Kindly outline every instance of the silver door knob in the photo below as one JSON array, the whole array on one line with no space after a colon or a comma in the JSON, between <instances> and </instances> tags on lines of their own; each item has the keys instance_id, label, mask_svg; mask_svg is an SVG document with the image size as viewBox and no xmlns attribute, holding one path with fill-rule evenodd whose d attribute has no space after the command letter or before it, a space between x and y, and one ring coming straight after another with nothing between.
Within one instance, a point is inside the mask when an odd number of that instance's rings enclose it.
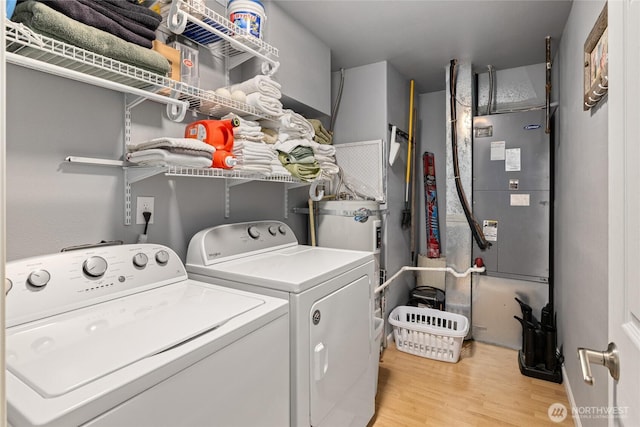
<instances>
[{"instance_id":1,"label":"silver door knob","mask_svg":"<svg viewBox=\"0 0 640 427\"><path fill-rule=\"evenodd\" d=\"M584 381L591 386L594 383L590 364L593 363L607 367L611 376L614 380L618 381L620 373L619 358L617 348L614 343L609 343L607 350L602 352L584 348L578 348L578 356L581 365Z\"/></svg>"}]
</instances>

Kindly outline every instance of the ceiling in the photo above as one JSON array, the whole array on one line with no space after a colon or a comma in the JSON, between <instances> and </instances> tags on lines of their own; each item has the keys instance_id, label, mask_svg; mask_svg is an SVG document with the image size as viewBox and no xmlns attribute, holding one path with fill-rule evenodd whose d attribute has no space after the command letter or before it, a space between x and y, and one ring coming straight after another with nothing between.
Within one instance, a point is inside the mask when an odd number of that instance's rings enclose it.
<instances>
[{"instance_id":1,"label":"ceiling","mask_svg":"<svg viewBox=\"0 0 640 427\"><path fill-rule=\"evenodd\" d=\"M476 71L481 72L490 64L498 70L545 62L545 36L551 36L553 53L560 38L571 8L570 0L389 0L272 0L328 46L331 50L332 72L387 60L403 76L415 80L417 93L445 90L445 68L452 58L471 63Z\"/></svg>"}]
</instances>

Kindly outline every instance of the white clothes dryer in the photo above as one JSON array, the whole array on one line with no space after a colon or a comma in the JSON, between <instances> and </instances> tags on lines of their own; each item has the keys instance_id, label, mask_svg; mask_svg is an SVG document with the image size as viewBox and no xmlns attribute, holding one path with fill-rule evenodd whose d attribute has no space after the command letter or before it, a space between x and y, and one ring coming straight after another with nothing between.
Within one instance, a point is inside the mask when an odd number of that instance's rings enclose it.
<instances>
[{"instance_id":1,"label":"white clothes dryer","mask_svg":"<svg viewBox=\"0 0 640 427\"><path fill-rule=\"evenodd\" d=\"M237 290L188 279L183 263L168 247L151 244L96 247L8 262L6 266L6 390L9 424L14 427L33 426L149 427L166 426L282 426L290 423L289 393L288 306L287 300Z\"/></svg>"},{"instance_id":2,"label":"white clothes dryer","mask_svg":"<svg viewBox=\"0 0 640 427\"><path fill-rule=\"evenodd\" d=\"M217 226L203 230L190 239L186 265L190 279L208 281L233 288L288 299L290 304L291 380L291 427L314 426L366 426L374 414L375 404L375 376L371 365L377 367L379 354L375 344L373 311L374 261L372 253L366 252L299 245L293 232L286 224L276 221L260 221Z\"/></svg>"}]
</instances>

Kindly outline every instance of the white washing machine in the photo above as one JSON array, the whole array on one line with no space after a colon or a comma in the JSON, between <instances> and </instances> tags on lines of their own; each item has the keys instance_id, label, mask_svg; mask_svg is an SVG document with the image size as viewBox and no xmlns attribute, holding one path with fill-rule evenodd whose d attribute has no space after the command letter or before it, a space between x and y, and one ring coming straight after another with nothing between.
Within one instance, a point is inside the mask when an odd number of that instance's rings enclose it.
<instances>
[{"instance_id":1,"label":"white washing machine","mask_svg":"<svg viewBox=\"0 0 640 427\"><path fill-rule=\"evenodd\" d=\"M153 427L162 426L282 426L290 423L289 392L289 337L288 302L283 299L231 289L188 279L183 263L173 251L161 245L140 244L96 247L8 262L6 266L6 392L9 424L14 427L31 426Z\"/></svg>"},{"instance_id":2,"label":"white washing machine","mask_svg":"<svg viewBox=\"0 0 640 427\"><path fill-rule=\"evenodd\" d=\"M284 223L276 221L229 224L206 229L194 235L189 245L187 257L187 271L194 280L209 281L234 288L288 299L290 303L291 379L291 427L313 426L366 426L374 414L375 398L375 375L370 366L378 363L378 353L375 345L373 312L374 264L372 253L300 245L291 229Z\"/></svg>"}]
</instances>

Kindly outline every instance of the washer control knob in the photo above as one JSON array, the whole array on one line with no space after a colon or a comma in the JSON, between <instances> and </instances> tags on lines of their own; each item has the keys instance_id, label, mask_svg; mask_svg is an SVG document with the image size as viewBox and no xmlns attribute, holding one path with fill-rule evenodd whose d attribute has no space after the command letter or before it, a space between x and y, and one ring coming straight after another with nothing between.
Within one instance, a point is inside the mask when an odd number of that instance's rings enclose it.
<instances>
[{"instance_id":1,"label":"washer control knob","mask_svg":"<svg viewBox=\"0 0 640 427\"><path fill-rule=\"evenodd\" d=\"M259 229L255 226L250 226L247 231L248 231L249 236L253 239L257 239L260 237L260 233Z\"/></svg>"},{"instance_id":2,"label":"washer control knob","mask_svg":"<svg viewBox=\"0 0 640 427\"><path fill-rule=\"evenodd\" d=\"M287 232L287 228L283 225L279 225L278 230L281 233L279 234L285 235Z\"/></svg>"},{"instance_id":3,"label":"washer control knob","mask_svg":"<svg viewBox=\"0 0 640 427\"><path fill-rule=\"evenodd\" d=\"M156 253L155 258L157 263L161 265L166 265L168 262L170 257L168 252L165 250L161 250Z\"/></svg>"},{"instance_id":4,"label":"washer control knob","mask_svg":"<svg viewBox=\"0 0 640 427\"><path fill-rule=\"evenodd\" d=\"M99 256L93 256L86 259L83 264L83 272L87 275L91 277L97 278L103 276L106 271L108 266L107 261L103 258Z\"/></svg>"},{"instance_id":5,"label":"washer control knob","mask_svg":"<svg viewBox=\"0 0 640 427\"><path fill-rule=\"evenodd\" d=\"M6 278L5 279L5 295L7 295L12 288L13 285L10 279Z\"/></svg>"},{"instance_id":6,"label":"washer control knob","mask_svg":"<svg viewBox=\"0 0 640 427\"><path fill-rule=\"evenodd\" d=\"M47 285L51 277L49 272L45 270L35 270L29 274L27 280L28 284L32 286L37 288L41 288ZM5 290L7 293L6 287Z\"/></svg>"},{"instance_id":7,"label":"washer control knob","mask_svg":"<svg viewBox=\"0 0 640 427\"><path fill-rule=\"evenodd\" d=\"M141 268L143 268L147 265L148 261L148 259L147 255L141 252L136 254L133 258L133 262L134 266Z\"/></svg>"},{"instance_id":8,"label":"washer control knob","mask_svg":"<svg viewBox=\"0 0 640 427\"><path fill-rule=\"evenodd\" d=\"M278 230L276 226L272 225L273 226L269 226L268 230L269 232L272 236L276 236Z\"/></svg>"}]
</instances>

